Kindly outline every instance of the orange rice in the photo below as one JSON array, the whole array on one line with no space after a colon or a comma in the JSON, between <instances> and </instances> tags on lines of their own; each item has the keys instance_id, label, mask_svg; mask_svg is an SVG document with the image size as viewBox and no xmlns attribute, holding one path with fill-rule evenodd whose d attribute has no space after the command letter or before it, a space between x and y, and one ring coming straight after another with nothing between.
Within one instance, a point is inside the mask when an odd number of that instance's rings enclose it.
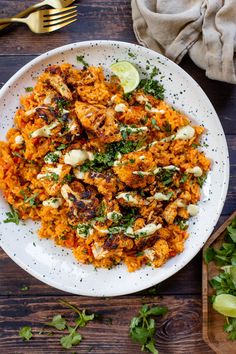
<instances>
[{"instance_id":1,"label":"orange rice","mask_svg":"<svg viewBox=\"0 0 236 354\"><path fill-rule=\"evenodd\" d=\"M124 261L130 271L134 271L145 265L159 267L170 258L183 251L187 234L187 220L198 212L196 204L200 198L200 188L210 168L210 162L198 148L200 138L205 128L198 126L192 126L187 116L175 110L162 100L154 97L141 89L135 90L129 98L125 97L117 79L112 77L110 81L106 80L101 67L90 67L80 70L68 64L49 66L39 78L32 92L21 98L21 108L15 113L15 126L7 132L7 142L0 142L0 187L7 201L16 211L22 220L30 219L42 221L38 236L53 239L57 245L70 248L79 262L100 267L110 268Z\"/></svg>"}]
</instances>

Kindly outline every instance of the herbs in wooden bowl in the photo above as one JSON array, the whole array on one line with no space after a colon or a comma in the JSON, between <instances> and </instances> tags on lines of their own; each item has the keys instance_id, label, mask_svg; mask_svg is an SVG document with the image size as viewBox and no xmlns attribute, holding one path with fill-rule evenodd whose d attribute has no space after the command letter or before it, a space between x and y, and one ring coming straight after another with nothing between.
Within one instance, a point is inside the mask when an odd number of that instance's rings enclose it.
<instances>
[{"instance_id":1,"label":"herbs in wooden bowl","mask_svg":"<svg viewBox=\"0 0 236 354\"><path fill-rule=\"evenodd\" d=\"M205 340L216 352L221 354L226 353L231 353L235 352L235 345L232 341L236 340L236 211L212 236L208 241L204 248L203 277L203 336Z\"/></svg>"}]
</instances>

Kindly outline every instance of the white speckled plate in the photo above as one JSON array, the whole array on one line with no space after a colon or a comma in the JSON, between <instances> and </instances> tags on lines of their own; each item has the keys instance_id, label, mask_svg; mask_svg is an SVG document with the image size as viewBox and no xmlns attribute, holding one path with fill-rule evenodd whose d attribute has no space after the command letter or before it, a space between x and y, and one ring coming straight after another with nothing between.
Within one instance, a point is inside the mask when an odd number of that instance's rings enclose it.
<instances>
[{"instance_id":1,"label":"white speckled plate","mask_svg":"<svg viewBox=\"0 0 236 354\"><path fill-rule=\"evenodd\" d=\"M184 111L193 121L206 127L207 133L204 138L209 147L204 147L204 149L213 162L212 169L205 184L198 216L191 219L189 231L191 235L186 242L184 252L170 260L162 267L158 269L146 267L133 273L128 273L125 266L119 266L111 270L99 269L95 271L92 266L78 264L69 250L55 246L53 242L45 239L40 240L37 235L38 225L30 221L24 224L16 225L11 223L7 224L3 223L8 207L2 196L0 199L0 237L2 248L19 266L40 280L56 288L75 294L95 296L112 296L132 293L144 289L161 282L175 273L188 263L201 248L210 235L220 215L226 197L229 175L228 150L222 127L215 111L207 97L196 82L178 66L166 58L146 48L139 46L122 42L104 41L94 41L70 44L43 54L26 65L9 80L0 91L0 110L1 114L0 129L0 140L4 140L6 132L13 124L13 117L19 103L19 95L25 94L24 87L33 86L36 78L47 65L68 62L80 66L76 59L76 55L84 55L87 62L92 65L102 65L108 74L110 64L117 60L128 60L134 63L140 68L140 72L146 72L146 66L157 66L160 70L159 77L166 89L166 100L172 104L178 109Z\"/></svg>"}]
</instances>

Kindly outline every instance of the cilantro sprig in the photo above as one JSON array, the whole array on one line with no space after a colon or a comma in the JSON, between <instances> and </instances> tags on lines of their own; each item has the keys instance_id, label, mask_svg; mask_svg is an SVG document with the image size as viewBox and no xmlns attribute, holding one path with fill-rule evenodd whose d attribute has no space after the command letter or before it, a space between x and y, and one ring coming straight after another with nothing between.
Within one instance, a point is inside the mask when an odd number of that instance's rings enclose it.
<instances>
[{"instance_id":1,"label":"cilantro sprig","mask_svg":"<svg viewBox=\"0 0 236 354\"><path fill-rule=\"evenodd\" d=\"M150 352L154 354L158 354L158 351L155 346L155 341L154 337L156 329L156 323L152 316L165 315L168 311L167 307L163 307L155 306L150 308L147 304L144 304L139 311L139 317L133 317L130 323L130 329L129 333L132 340L141 344L142 346L140 350Z\"/></svg>"},{"instance_id":2,"label":"cilantro sprig","mask_svg":"<svg viewBox=\"0 0 236 354\"><path fill-rule=\"evenodd\" d=\"M30 326L23 326L25 327L21 327L19 331L19 335L23 340L28 341L33 337L32 330Z\"/></svg>"}]
</instances>

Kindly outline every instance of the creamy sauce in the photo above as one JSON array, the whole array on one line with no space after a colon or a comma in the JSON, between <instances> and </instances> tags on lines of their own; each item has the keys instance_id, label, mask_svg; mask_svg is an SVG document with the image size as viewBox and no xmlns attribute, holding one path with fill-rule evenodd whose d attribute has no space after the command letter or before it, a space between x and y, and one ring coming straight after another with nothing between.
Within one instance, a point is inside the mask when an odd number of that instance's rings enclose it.
<instances>
[{"instance_id":1,"label":"creamy sauce","mask_svg":"<svg viewBox=\"0 0 236 354\"><path fill-rule=\"evenodd\" d=\"M108 212L107 215L107 219L111 221L115 221L121 218L122 218L122 214L118 212L114 211L110 212Z\"/></svg>"},{"instance_id":2,"label":"creamy sauce","mask_svg":"<svg viewBox=\"0 0 236 354\"><path fill-rule=\"evenodd\" d=\"M188 140L194 137L195 133L195 129L189 125L188 125L181 128L177 131L177 133L167 137L160 140L162 142L167 142L173 140Z\"/></svg>"},{"instance_id":3,"label":"creamy sauce","mask_svg":"<svg viewBox=\"0 0 236 354\"><path fill-rule=\"evenodd\" d=\"M116 112L122 112L122 113L126 111L127 109L126 105L123 103L118 103L120 104L116 104L115 108L114 108Z\"/></svg>"},{"instance_id":4,"label":"creamy sauce","mask_svg":"<svg viewBox=\"0 0 236 354\"><path fill-rule=\"evenodd\" d=\"M167 201L171 198L172 194L173 193L166 194L166 195L160 192L156 192L158 193L155 193L153 197L155 200L162 201Z\"/></svg>"},{"instance_id":5,"label":"creamy sauce","mask_svg":"<svg viewBox=\"0 0 236 354\"><path fill-rule=\"evenodd\" d=\"M85 177L85 173L81 171L78 169L74 169L74 174L77 179L84 179Z\"/></svg>"},{"instance_id":6,"label":"creamy sauce","mask_svg":"<svg viewBox=\"0 0 236 354\"><path fill-rule=\"evenodd\" d=\"M152 249L145 249L144 251L144 255L152 261L155 259L155 251Z\"/></svg>"},{"instance_id":7,"label":"creamy sauce","mask_svg":"<svg viewBox=\"0 0 236 354\"><path fill-rule=\"evenodd\" d=\"M174 203L175 203L177 207L182 208L184 208L186 206L184 202L180 199L176 199Z\"/></svg>"},{"instance_id":8,"label":"creamy sauce","mask_svg":"<svg viewBox=\"0 0 236 354\"><path fill-rule=\"evenodd\" d=\"M92 251L94 258L99 260L100 259L104 258L108 252L108 251L103 249L103 248L98 245L99 244L95 242L92 247Z\"/></svg>"},{"instance_id":9,"label":"creamy sauce","mask_svg":"<svg viewBox=\"0 0 236 354\"><path fill-rule=\"evenodd\" d=\"M189 204L187 207L187 212L188 212L190 216L196 216L199 212L199 208L198 206L193 204Z\"/></svg>"},{"instance_id":10,"label":"creamy sauce","mask_svg":"<svg viewBox=\"0 0 236 354\"><path fill-rule=\"evenodd\" d=\"M64 159L65 164L67 164L73 166L79 165L83 164L86 160L93 160L94 158L94 154L85 150L72 150L65 154Z\"/></svg>"},{"instance_id":11,"label":"creamy sauce","mask_svg":"<svg viewBox=\"0 0 236 354\"><path fill-rule=\"evenodd\" d=\"M134 128L134 127L127 126L125 127L121 127L120 129L121 133L123 131L130 133L128 134L136 134L148 131L149 130L148 127L145 126L141 127Z\"/></svg>"},{"instance_id":12,"label":"creamy sauce","mask_svg":"<svg viewBox=\"0 0 236 354\"><path fill-rule=\"evenodd\" d=\"M42 137L50 137L52 134L52 129L53 129L59 125L59 122L55 122L51 124L40 128L31 133L30 136L31 138Z\"/></svg>"},{"instance_id":13,"label":"creamy sauce","mask_svg":"<svg viewBox=\"0 0 236 354\"><path fill-rule=\"evenodd\" d=\"M147 171L133 171L132 174L142 176L143 175L144 176L153 175L153 172Z\"/></svg>"},{"instance_id":14,"label":"creamy sauce","mask_svg":"<svg viewBox=\"0 0 236 354\"><path fill-rule=\"evenodd\" d=\"M23 136L21 135L17 135L15 138L15 143L18 145L22 145L24 142Z\"/></svg>"},{"instance_id":15,"label":"creamy sauce","mask_svg":"<svg viewBox=\"0 0 236 354\"><path fill-rule=\"evenodd\" d=\"M149 236L153 234L158 230L161 228L162 228L162 224L159 224L152 223L148 224L142 228L135 231L134 231L132 227L128 227L125 233L127 234L125 235L136 236Z\"/></svg>"},{"instance_id":16,"label":"creamy sauce","mask_svg":"<svg viewBox=\"0 0 236 354\"><path fill-rule=\"evenodd\" d=\"M51 168L49 167L45 170L47 170L47 172L43 174L39 174L37 175L37 179L40 179L50 176L50 174L55 174L59 176L60 176L60 173L61 175L63 165L59 164L58 164L56 168Z\"/></svg>"},{"instance_id":17,"label":"creamy sauce","mask_svg":"<svg viewBox=\"0 0 236 354\"><path fill-rule=\"evenodd\" d=\"M53 162L53 158L52 154L58 156L56 157L61 157L62 153L60 151L56 151L54 152L49 155L47 154L44 158L45 163L51 164L56 162L54 160Z\"/></svg>"},{"instance_id":18,"label":"creamy sauce","mask_svg":"<svg viewBox=\"0 0 236 354\"><path fill-rule=\"evenodd\" d=\"M149 103L149 101L145 96L141 95L137 95L136 97L136 101L140 103L140 104L144 104Z\"/></svg>"},{"instance_id":19,"label":"creamy sauce","mask_svg":"<svg viewBox=\"0 0 236 354\"><path fill-rule=\"evenodd\" d=\"M195 167L187 169L186 172L192 174L196 177L198 177L202 176L203 172L201 168L199 166L195 166Z\"/></svg>"},{"instance_id":20,"label":"creamy sauce","mask_svg":"<svg viewBox=\"0 0 236 354\"><path fill-rule=\"evenodd\" d=\"M43 206L50 207L57 209L58 208L62 205L62 201L61 198L51 198L42 202Z\"/></svg>"},{"instance_id":21,"label":"creamy sauce","mask_svg":"<svg viewBox=\"0 0 236 354\"><path fill-rule=\"evenodd\" d=\"M146 111L152 113L157 113L164 114L165 112L165 110L160 110L156 108L152 107L149 107L149 105L146 105L145 108Z\"/></svg>"},{"instance_id":22,"label":"creamy sauce","mask_svg":"<svg viewBox=\"0 0 236 354\"><path fill-rule=\"evenodd\" d=\"M133 204L137 204L136 205L138 204L138 200L130 193L127 193L123 192L119 194L116 197L116 199L121 199L122 197L125 201L129 203L129 202Z\"/></svg>"}]
</instances>

